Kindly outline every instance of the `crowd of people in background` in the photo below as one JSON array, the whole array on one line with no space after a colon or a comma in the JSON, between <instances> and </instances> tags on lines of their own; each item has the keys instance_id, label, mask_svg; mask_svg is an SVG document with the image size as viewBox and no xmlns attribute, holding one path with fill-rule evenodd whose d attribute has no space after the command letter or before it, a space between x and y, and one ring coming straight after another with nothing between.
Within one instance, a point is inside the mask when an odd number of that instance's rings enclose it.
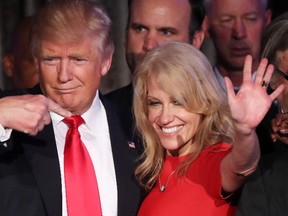
<instances>
[{"instance_id":1,"label":"crowd of people in background","mask_svg":"<svg viewBox=\"0 0 288 216\"><path fill-rule=\"evenodd\" d=\"M99 88L102 77L109 72L113 59L114 46L111 21L107 12L101 4L83 0L50 1L34 15L26 18L18 24L13 32L10 45L2 60L4 72L11 81L12 90L0 91L0 215L64 215L96 215L92 207L98 205L102 215L197 215L288 215L288 189L285 185L288 177L288 39L288 12L274 18L268 0L128 0L128 13L125 37L125 57L130 70L132 83L102 96ZM67 119L75 121L81 119L79 130L81 142L91 161L93 175L92 182L97 184L97 193L85 194L89 185L82 184L72 196L79 199L79 205L71 204L68 170L75 162L67 162L67 145L71 125L66 124ZM215 51L215 62L211 64L201 49L204 40L212 40ZM73 174L76 181L81 178Z\"/></svg>"}]
</instances>

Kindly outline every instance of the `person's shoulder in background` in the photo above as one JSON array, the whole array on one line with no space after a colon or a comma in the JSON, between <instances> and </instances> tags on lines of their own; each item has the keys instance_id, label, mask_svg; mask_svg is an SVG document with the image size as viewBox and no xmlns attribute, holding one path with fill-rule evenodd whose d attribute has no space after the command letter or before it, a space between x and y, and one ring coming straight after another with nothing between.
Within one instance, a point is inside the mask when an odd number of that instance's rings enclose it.
<instances>
[{"instance_id":1,"label":"person's shoulder in background","mask_svg":"<svg viewBox=\"0 0 288 216\"><path fill-rule=\"evenodd\" d=\"M121 88L115 90L105 95L106 98L114 103L118 104L120 107L124 107L128 109L132 112L133 93L133 87L131 82L130 84Z\"/></svg>"}]
</instances>

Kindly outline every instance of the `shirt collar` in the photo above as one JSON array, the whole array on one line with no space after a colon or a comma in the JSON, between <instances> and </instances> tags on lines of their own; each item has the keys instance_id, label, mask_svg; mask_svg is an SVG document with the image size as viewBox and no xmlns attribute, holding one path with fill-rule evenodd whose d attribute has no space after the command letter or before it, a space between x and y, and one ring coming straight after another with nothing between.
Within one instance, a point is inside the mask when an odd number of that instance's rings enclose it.
<instances>
[{"instance_id":1,"label":"shirt collar","mask_svg":"<svg viewBox=\"0 0 288 216\"><path fill-rule=\"evenodd\" d=\"M224 78L221 74L216 66L213 67L213 68L216 78L218 81L218 82L223 90L226 92L226 88ZM236 92L238 92L241 86L234 86L235 93ZM252 75L252 80L254 80L256 75L256 73L255 71Z\"/></svg>"},{"instance_id":2,"label":"shirt collar","mask_svg":"<svg viewBox=\"0 0 288 216\"><path fill-rule=\"evenodd\" d=\"M101 107L101 104L99 96L99 92L97 89L96 95L90 107L85 113L81 115L85 122L85 125L91 130L93 130L93 125L95 125L97 120L98 111ZM56 113L51 111L50 112L51 119L55 122L56 126L57 125L62 122L62 121L64 118Z\"/></svg>"},{"instance_id":3,"label":"shirt collar","mask_svg":"<svg viewBox=\"0 0 288 216\"><path fill-rule=\"evenodd\" d=\"M215 65L213 68L216 78L222 89L226 92L226 88L223 76L221 75L217 67Z\"/></svg>"}]
</instances>

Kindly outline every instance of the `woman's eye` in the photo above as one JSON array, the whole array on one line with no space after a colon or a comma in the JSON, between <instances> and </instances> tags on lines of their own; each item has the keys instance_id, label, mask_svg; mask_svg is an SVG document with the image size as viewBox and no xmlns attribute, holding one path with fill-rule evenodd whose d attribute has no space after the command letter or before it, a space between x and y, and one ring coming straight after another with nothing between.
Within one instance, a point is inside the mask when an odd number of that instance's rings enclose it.
<instances>
[{"instance_id":1,"label":"woman's eye","mask_svg":"<svg viewBox=\"0 0 288 216\"><path fill-rule=\"evenodd\" d=\"M181 106L182 104L182 103L175 99L174 98L173 103L174 105Z\"/></svg>"},{"instance_id":2,"label":"woman's eye","mask_svg":"<svg viewBox=\"0 0 288 216\"><path fill-rule=\"evenodd\" d=\"M159 101L152 100L148 100L147 104L149 105L147 106L155 106L159 104L160 104Z\"/></svg>"}]
</instances>

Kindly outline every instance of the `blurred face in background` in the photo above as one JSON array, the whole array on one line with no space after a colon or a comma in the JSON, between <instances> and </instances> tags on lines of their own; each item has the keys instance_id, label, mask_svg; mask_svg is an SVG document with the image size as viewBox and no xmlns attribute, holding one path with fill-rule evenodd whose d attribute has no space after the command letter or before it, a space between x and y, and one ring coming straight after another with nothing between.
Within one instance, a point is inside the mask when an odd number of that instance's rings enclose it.
<instances>
[{"instance_id":1,"label":"blurred face in background","mask_svg":"<svg viewBox=\"0 0 288 216\"><path fill-rule=\"evenodd\" d=\"M180 41L189 43L189 27L191 8L188 0L134 0L131 6L130 17L130 21L128 24L126 43L126 56L127 62L132 72L133 72L136 66L143 57L145 53L169 41Z\"/></svg>"},{"instance_id":2,"label":"blurred face in background","mask_svg":"<svg viewBox=\"0 0 288 216\"><path fill-rule=\"evenodd\" d=\"M255 63L256 60L255 69L259 58L261 36L265 28L269 23L271 18L271 14L270 10L266 10L263 5L262 0L211 0L210 7L207 12L206 22L207 26L207 36L213 40L217 55L217 65L220 65L228 70L242 70L244 63L245 55L251 54Z\"/></svg>"},{"instance_id":3,"label":"blurred face in background","mask_svg":"<svg viewBox=\"0 0 288 216\"><path fill-rule=\"evenodd\" d=\"M34 64L33 58L27 47L26 48L24 44L15 54L8 54L4 57L3 61L5 61L5 66L4 66L7 77L11 78L11 83L13 88L30 88L34 86L38 83L39 79L39 77Z\"/></svg>"},{"instance_id":4,"label":"blurred face in background","mask_svg":"<svg viewBox=\"0 0 288 216\"><path fill-rule=\"evenodd\" d=\"M5 72L7 76L11 81L12 88L30 88L34 86L38 83L39 77L34 64L33 57L30 51L29 44L30 31L32 23L32 17L28 17L23 20L15 27L11 40L11 46L10 51L5 54L3 60L3 67Z\"/></svg>"}]
</instances>

